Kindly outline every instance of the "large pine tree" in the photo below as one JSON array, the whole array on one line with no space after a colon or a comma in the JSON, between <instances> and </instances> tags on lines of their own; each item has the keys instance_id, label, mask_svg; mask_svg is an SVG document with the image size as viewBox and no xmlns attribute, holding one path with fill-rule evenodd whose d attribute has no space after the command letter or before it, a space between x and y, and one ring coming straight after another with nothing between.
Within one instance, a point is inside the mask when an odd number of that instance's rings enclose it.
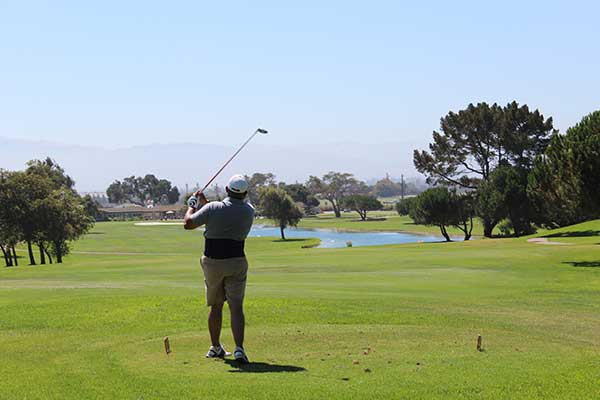
<instances>
[{"instance_id":1,"label":"large pine tree","mask_svg":"<svg viewBox=\"0 0 600 400\"><path fill-rule=\"evenodd\" d=\"M472 104L457 113L451 112L441 119L439 132L433 131L433 141L429 146L429 151L414 150L414 164L418 171L426 175L429 183L437 183L476 190L482 182L488 181L493 170L500 165L510 165L529 169L536 156L542 153L547 145L550 135L554 132L552 118L545 119L538 110L530 111L527 105L519 106L515 101L503 107L496 104L490 106L486 103ZM485 215L481 215L484 227L484 235L490 237L497 221Z\"/></svg>"}]
</instances>

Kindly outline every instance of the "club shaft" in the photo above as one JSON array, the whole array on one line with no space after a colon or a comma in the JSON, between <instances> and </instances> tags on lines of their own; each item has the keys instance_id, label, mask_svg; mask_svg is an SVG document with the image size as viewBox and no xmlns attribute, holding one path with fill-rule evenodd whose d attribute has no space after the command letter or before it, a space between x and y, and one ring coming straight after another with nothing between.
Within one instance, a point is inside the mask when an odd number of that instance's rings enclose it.
<instances>
[{"instance_id":1,"label":"club shaft","mask_svg":"<svg viewBox=\"0 0 600 400\"><path fill-rule=\"evenodd\" d=\"M259 130L257 129L241 146L227 161L214 175L203 188L202 190L203 192L226 167L240 152L251 140L258 132L259 134Z\"/></svg>"}]
</instances>

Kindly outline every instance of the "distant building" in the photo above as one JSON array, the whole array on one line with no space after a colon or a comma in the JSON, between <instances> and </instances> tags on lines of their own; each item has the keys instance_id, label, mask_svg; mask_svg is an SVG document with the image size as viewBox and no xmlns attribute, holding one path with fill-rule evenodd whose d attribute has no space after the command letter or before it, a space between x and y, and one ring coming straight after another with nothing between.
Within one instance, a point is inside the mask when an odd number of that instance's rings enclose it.
<instances>
[{"instance_id":1,"label":"distant building","mask_svg":"<svg viewBox=\"0 0 600 400\"><path fill-rule=\"evenodd\" d=\"M155 220L160 220L183 219L186 209L182 204L166 205L155 205L150 208L132 204L124 204L114 207L107 207L99 209L103 220L128 220L132 219Z\"/></svg>"}]
</instances>

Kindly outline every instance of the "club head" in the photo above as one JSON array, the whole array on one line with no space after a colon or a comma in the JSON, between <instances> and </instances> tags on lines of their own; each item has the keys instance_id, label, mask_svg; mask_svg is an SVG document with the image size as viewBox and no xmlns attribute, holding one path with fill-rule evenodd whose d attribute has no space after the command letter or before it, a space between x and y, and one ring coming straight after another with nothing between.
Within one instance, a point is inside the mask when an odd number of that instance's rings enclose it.
<instances>
[{"instance_id":1,"label":"club head","mask_svg":"<svg viewBox=\"0 0 600 400\"><path fill-rule=\"evenodd\" d=\"M267 130L259 128L258 130L257 128L257 132L261 133L262 134L267 134L268 132Z\"/></svg>"}]
</instances>

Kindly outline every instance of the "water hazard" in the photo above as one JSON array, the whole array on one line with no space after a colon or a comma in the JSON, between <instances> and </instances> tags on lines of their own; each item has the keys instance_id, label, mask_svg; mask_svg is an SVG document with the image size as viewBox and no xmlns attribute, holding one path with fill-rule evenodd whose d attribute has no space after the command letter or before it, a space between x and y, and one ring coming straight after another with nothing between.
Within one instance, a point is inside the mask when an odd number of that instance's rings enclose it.
<instances>
[{"instance_id":1,"label":"water hazard","mask_svg":"<svg viewBox=\"0 0 600 400\"><path fill-rule=\"evenodd\" d=\"M352 246L368 246L424 242L438 242L442 240L441 235L423 235L400 232L356 232L340 231L333 229L313 229L287 228L285 231L286 238L316 238L320 239L320 243L319 248L337 248L346 247L348 242L352 242ZM249 236L252 237L280 237L280 230L276 227L261 225L254 225L251 230ZM134 225L143 226L181 225L181 222L139 222ZM203 227L196 230L203 233ZM462 240L462 238L452 238L455 240Z\"/></svg>"},{"instance_id":2,"label":"water hazard","mask_svg":"<svg viewBox=\"0 0 600 400\"><path fill-rule=\"evenodd\" d=\"M366 246L424 242L434 242L442 240L440 236L430 235L419 235L407 233L389 232L355 232L339 231L331 229L314 229L314 230L294 228L287 228L285 231L286 238L317 238L321 240L319 248L333 248L346 247L348 241L352 242L352 246ZM280 228L260 225L254 225L249 236L254 237L280 237Z\"/></svg>"}]
</instances>

